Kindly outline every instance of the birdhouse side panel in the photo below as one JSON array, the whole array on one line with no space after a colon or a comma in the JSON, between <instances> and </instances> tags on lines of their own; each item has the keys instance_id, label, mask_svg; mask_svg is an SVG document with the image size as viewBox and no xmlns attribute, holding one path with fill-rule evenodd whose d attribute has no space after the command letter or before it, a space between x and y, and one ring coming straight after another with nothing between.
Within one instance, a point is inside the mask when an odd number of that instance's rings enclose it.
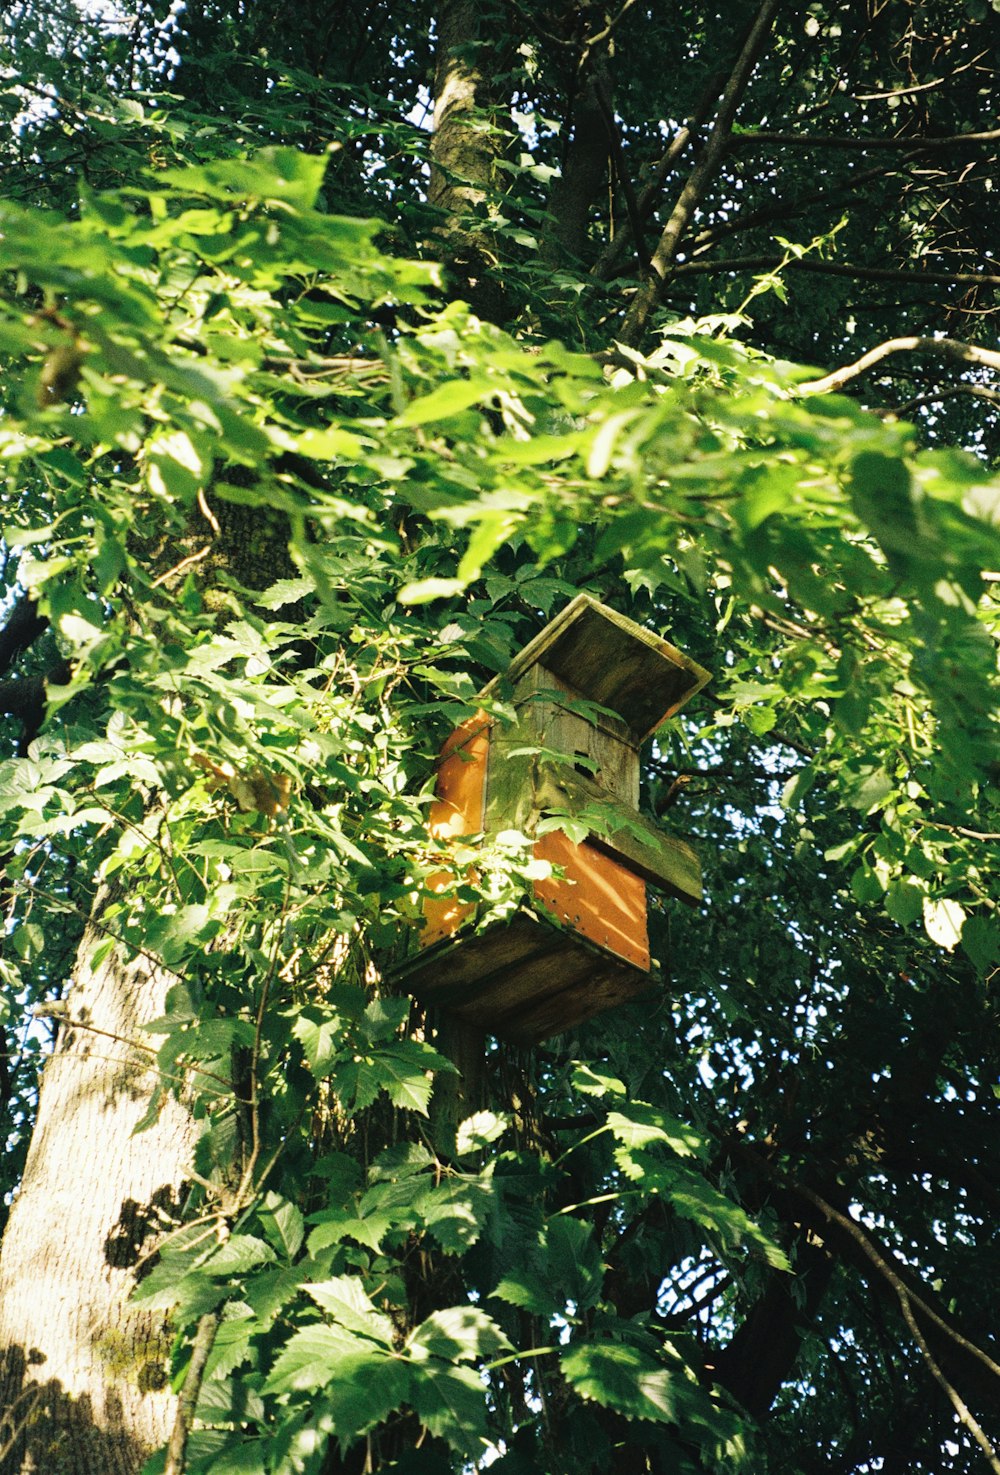
<instances>
[{"instance_id":1,"label":"birdhouse side panel","mask_svg":"<svg viewBox=\"0 0 1000 1475\"><path fill-rule=\"evenodd\" d=\"M535 743L549 752L564 755L566 763L597 781L608 794L630 807L637 807L639 799L639 756L626 723L609 713L586 715L573 708L584 699L570 684L540 663L529 669L516 685L514 695L520 721L520 733L496 735L500 741L515 744Z\"/></svg>"},{"instance_id":2,"label":"birdhouse side panel","mask_svg":"<svg viewBox=\"0 0 1000 1475\"><path fill-rule=\"evenodd\" d=\"M490 751L490 723L484 713L478 713L456 728L444 745L438 769L435 799L430 809L428 828L434 839L447 841L483 831L487 771ZM425 924L420 937L420 947L426 947L453 935L473 911L473 903L463 902L452 895L426 897L424 905ZM429 891L443 893L452 889L461 878L455 871L443 869L427 879ZM476 873L470 868L466 873L467 880L474 881Z\"/></svg>"},{"instance_id":3,"label":"birdhouse side panel","mask_svg":"<svg viewBox=\"0 0 1000 1475\"><path fill-rule=\"evenodd\" d=\"M553 830L541 837L534 846L534 855L562 868L565 878L534 881L533 889L536 898L550 909L560 921L596 944L647 973L651 966L648 936L646 887L642 878L615 859L587 842L573 843L563 831Z\"/></svg>"}]
</instances>

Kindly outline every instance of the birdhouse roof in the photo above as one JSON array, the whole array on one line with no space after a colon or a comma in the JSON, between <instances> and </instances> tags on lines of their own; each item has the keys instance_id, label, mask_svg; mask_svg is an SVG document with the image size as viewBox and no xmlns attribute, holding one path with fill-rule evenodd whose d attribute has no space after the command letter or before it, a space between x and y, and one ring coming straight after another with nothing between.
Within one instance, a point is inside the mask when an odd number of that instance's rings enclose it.
<instances>
[{"instance_id":1,"label":"birdhouse roof","mask_svg":"<svg viewBox=\"0 0 1000 1475\"><path fill-rule=\"evenodd\" d=\"M578 595L516 655L504 679L517 681L533 664L540 664L586 699L612 710L624 719L638 745L710 680L710 673L652 632L585 594ZM500 678L490 683L484 694L494 693Z\"/></svg>"}]
</instances>

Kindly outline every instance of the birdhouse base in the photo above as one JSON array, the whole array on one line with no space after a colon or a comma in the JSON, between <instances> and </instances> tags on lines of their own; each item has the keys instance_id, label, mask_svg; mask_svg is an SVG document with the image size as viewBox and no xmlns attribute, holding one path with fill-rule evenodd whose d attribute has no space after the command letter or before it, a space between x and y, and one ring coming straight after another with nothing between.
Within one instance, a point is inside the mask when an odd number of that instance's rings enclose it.
<instances>
[{"instance_id":1,"label":"birdhouse base","mask_svg":"<svg viewBox=\"0 0 1000 1475\"><path fill-rule=\"evenodd\" d=\"M533 1045L569 1029L606 1010L648 995L653 984L649 973L627 963L524 907L508 920L499 922L478 933L460 934L423 950L397 973L399 983L426 1004L438 1006L500 1038L522 1045Z\"/></svg>"}]
</instances>

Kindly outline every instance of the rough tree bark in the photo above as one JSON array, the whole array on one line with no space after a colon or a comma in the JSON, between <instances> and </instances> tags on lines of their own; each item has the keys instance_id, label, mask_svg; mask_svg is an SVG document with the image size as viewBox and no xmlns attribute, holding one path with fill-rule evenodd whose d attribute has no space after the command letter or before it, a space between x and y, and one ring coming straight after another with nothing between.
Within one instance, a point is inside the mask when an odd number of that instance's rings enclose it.
<instances>
[{"instance_id":1,"label":"rough tree bark","mask_svg":"<svg viewBox=\"0 0 1000 1475\"><path fill-rule=\"evenodd\" d=\"M92 964L96 949L115 927L105 916L113 895L101 893L83 937L54 1052L45 1066L26 1170L3 1237L0 1259L0 1475L135 1475L152 1451L168 1442L177 1404L168 1387L171 1338L163 1313L144 1313L128 1299L165 1230L179 1218L194 1144L200 1128L174 1096L167 1098L152 1125L137 1133L160 1079L145 1024L162 1014L173 976L150 954ZM292 572L284 518L263 508L222 504L213 512L204 501L185 537L154 530L134 538L134 551L161 580L167 595L179 587L192 551L206 610L228 610L217 576L232 573L245 587L262 588Z\"/></svg>"},{"instance_id":2,"label":"rough tree bark","mask_svg":"<svg viewBox=\"0 0 1000 1475\"><path fill-rule=\"evenodd\" d=\"M23 1181L4 1236L0 1268L0 1402L4 1475L133 1475L151 1451L167 1439L175 1405L168 1387L169 1336L162 1313L142 1312L127 1301L145 1259L179 1206L195 1129L184 1108L171 1098L152 1127L135 1135L158 1078L142 1025L161 1013L171 977L142 956L123 966L109 958L95 968L89 962L105 935L99 907L87 930L56 1046L43 1072L38 1114Z\"/></svg>"},{"instance_id":3,"label":"rough tree bark","mask_svg":"<svg viewBox=\"0 0 1000 1475\"><path fill-rule=\"evenodd\" d=\"M456 291L483 317L500 322L508 315L502 287L492 271L497 259L490 248L487 218L489 197L495 186L495 166L503 146L503 135L496 125L491 87L499 62L487 34L482 5L475 0L445 0L438 13L429 202L441 212L439 230Z\"/></svg>"}]
</instances>

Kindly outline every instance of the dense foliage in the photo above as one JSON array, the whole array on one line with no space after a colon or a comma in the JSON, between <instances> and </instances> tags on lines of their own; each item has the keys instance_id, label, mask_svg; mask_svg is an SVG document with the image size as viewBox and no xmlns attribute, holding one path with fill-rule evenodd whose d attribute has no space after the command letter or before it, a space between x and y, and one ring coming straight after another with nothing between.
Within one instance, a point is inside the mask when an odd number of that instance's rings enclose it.
<instances>
[{"instance_id":1,"label":"dense foliage","mask_svg":"<svg viewBox=\"0 0 1000 1475\"><path fill-rule=\"evenodd\" d=\"M997 602L1000 526L991 359L975 347L992 329L990 146L941 144L990 118L998 17L984 5L809 6L757 43L740 116L660 281L638 272L633 236L673 217L658 184L692 178L685 154L656 164L686 118L702 127L702 162L748 29L769 6L684 7L480 6L441 7L206 4L139 7L128 22L13 6L8 37L12 134L0 206L2 408L7 609L0 705L8 717L0 785L4 862L5 1191L15 1190L31 1130L46 1021L72 1005L73 956L96 904L86 966L143 958L172 972L167 1011L139 1044L161 1067L148 1121L176 1094L201 1124L189 1189L166 1239L142 1256L136 1301L170 1311L175 1339L161 1375L198 1397L185 1459L190 1472L497 1471L965 1471L997 1464L995 1212L990 1129L996 1074ZM713 672L712 686L659 736L644 770L644 807L700 851L708 899L696 914L653 897L654 951L663 963L653 1003L614 1012L529 1052L490 1042L486 1100L456 1125L454 1071L431 1018L393 984L393 968L416 949L427 881L444 863L426 825L439 745L520 647L581 588L659 631ZM887 337L961 334L950 355L882 359L877 398L920 421L870 411L789 361L838 363ZM469 77L478 176L433 149L421 115L444 91L429 37L452 35ZM478 924L516 905L536 868L531 836L505 831L474 848ZM802 140L826 139L820 185ZM776 171L784 128L802 135Z\"/></svg>"}]
</instances>

